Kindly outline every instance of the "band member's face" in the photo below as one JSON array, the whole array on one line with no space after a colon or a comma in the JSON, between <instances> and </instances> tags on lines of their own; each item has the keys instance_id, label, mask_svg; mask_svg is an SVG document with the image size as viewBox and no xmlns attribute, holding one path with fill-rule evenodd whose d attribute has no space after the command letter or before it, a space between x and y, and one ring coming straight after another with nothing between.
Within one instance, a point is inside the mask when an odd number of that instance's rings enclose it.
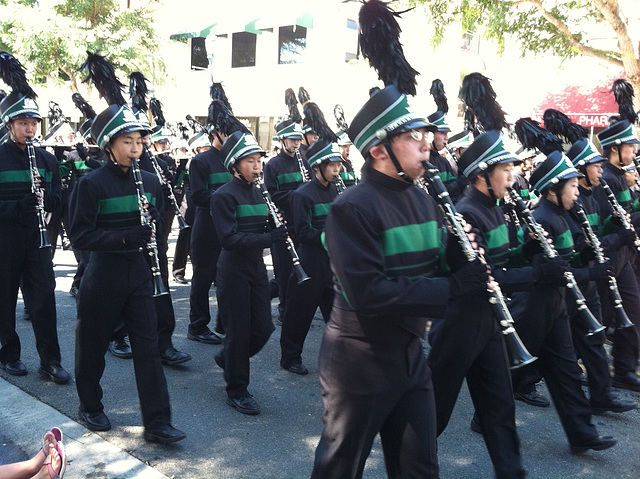
<instances>
[{"instance_id":1,"label":"band member's face","mask_svg":"<svg viewBox=\"0 0 640 479\"><path fill-rule=\"evenodd\" d=\"M619 149L621 158L620 159L621 163L625 166L632 164L635 157L636 151L636 144L626 143L621 145Z\"/></svg>"},{"instance_id":2,"label":"band member's face","mask_svg":"<svg viewBox=\"0 0 640 479\"><path fill-rule=\"evenodd\" d=\"M9 122L8 126L11 132L11 137L16 143L24 145L27 139L32 139L36 136L40 120L36 118L19 118Z\"/></svg>"},{"instance_id":3,"label":"band member's face","mask_svg":"<svg viewBox=\"0 0 640 479\"><path fill-rule=\"evenodd\" d=\"M579 182L578 178L571 178L565 182L564 186L560 191L560 195L562 199L562 203L565 210L570 210L579 197L579 190L578 188Z\"/></svg>"},{"instance_id":4,"label":"band member's face","mask_svg":"<svg viewBox=\"0 0 640 479\"><path fill-rule=\"evenodd\" d=\"M597 163L593 163L586 166L586 172L590 182L592 186L598 186L603 173L602 162Z\"/></svg>"},{"instance_id":5,"label":"band member's face","mask_svg":"<svg viewBox=\"0 0 640 479\"><path fill-rule=\"evenodd\" d=\"M347 158L348 160L351 145L349 144L345 145L341 145L339 146L341 153L342 158L346 160Z\"/></svg>"},{"instance_id":6,"label":"band member's face","mask_svg":"<svg viewBox=\"0 0 640 479\"><path fill-rule=\"evenodd\" d=\"M489 177L495 196L500 199L505 197L508 189L513 185L513 172L514 166L513 162L506 162L508 163L497 164L489 173Z\"/></svg>"},{"instance_id":7,"label":"band member's face","mask_svg":"<svg viewBox=\"0 0 640 479\"><path fill-rule=\"evenodd\" d=\"M119 166L127 168L131 166L132 162L138 159L142 153L143 145L143 137L139 131L125 133L115 138L111 143L111 150Z\"/></svg>"},{"instance_id":8,"label":"band member's face","mask_svg":"<svg viewBox=\"0 0 640 479\"><path fill-rule=\"evenodd\" d=\"M325 167L325 177L329 180L331 180L334 176L338 176L341 170L342 165L342 161L330 161Z\"/></svg>"},{"instance_id":9,"label":"band member's face","mask_svg":"<svg viewBox=\"0 0 640 479\"><path fill-rule=\"evenodd\" d=\"M301 140L300 139L290 138L286 138L282 140L285 147L290 151L292 151L296 149L299 149L301 144Z\"/></svg>"},{"instance_id":10,"label":"band member's face","mask_svg":"<svg viewBox=\"0 0 640 479\"><path fill-rule=\"evenodd\" d=\"M441 151L445 147L447 140L448 136L448 132L443 132L438 131L434 132L434 138L433 143L436 150L437 151Z\"/></svg>"},{"instance_id":11,"label":"band member's face","mask_svg":"<svg viewBox=\"0 0 640 479\"><path fill-rule=\"evenodd\" d=\"M210 145L206 145L197 148L196 153L202 153L208 151L211 147Z\"/></svg>"},{"instance_id":12,"label":"band member's face","mask_svg":"<svg viewBox=\"0 0 640 479\"><path fill-rule=\"evenodd\" d=\"M156 152L160 153L165 151L168 149L169 145L168 141L157 141L153 143L153 146Z\"/></svg>"},{"instance_id":13,"label":"band member's face","mask_svg":"<svg viewBox=\"0 0 640 479\"><path fill-rule=\"evenodd\" d=\"M423 163L429 159L430 143L432 136L425 128L418 128L418 129L402 133L392 138L391 143L394 153L400 164L403 171L412 179L418 179L425 173Z\"/></svg>"},{"instance_id":14,"label":"band member's face","mask_svg":"<svg viewBox=\"0 0 640 479\"><path fill-rule=\"evenodd\" d=\"M313 132L310 132L305 134L305 138L308 146L310 146L314 143L319 139L319 135L317 133Z\"/></svg>"},{"instance_id":15,"label":"band member's face","mask_svg":"<svg viewBox=\"0 0 640 479\"><path fill-rule=\"evenodd\" d=\"M261 155L258 153L253 153L242 158L237 162L236 167L238 171L245 179L247 181L252 182L256 174L259 175L262 170L262 164Z\"/></svg>"}]
</instances>

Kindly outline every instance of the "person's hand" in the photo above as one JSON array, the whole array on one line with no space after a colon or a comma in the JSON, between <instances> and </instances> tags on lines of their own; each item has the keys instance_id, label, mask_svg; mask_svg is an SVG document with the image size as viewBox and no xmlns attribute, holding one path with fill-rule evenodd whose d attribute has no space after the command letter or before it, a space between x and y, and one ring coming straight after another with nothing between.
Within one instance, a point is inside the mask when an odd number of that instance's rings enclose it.
<instances>
[{"instance_id":1,"label":"person's hand","mask_svg":"<svg viewBox=\"0 0 640 479\"><path fill-rule=\"evenodd\" d=\"M281 226L275 229L270 232L271 236L271 239L272 243L281 242L285 242L288 237L288 232L285 226L281 224Z\"/></svg>"},{"instance_id":2,"label":"person's hand","mask_svg":"<svg viewBox=\"0 0 640 479\"><path fill-rule=\"evenodd\" d=\"M567 270L565 262L559 256L549 259L546 258L535 265L534 278L537 283L543 283L552 286L558 287L565 286L567 281L564 275Z\"/></svg>"},{"instance_id":3,"label":"person's hand","mask_svg":"<svg viewBox=\"0 0 640 479\"><path fill-rule=\"evenodd\" d=\"M123 242L126 246L138 248L143 248L147 246L151 240L152 232L151 226L147 225L138 225L132 228L131 228L125 232L123 238Z\"/></svg>"},{"instance_id":4,"label":"person's hand","mask_svg":"<svg viewBox=\"0 0 640 479\"><path fill-rule=\"evenodd\" d=\"M489 274L489 268L477 258L460 267L455 273L450 276L451 299L457 299L487 291L489 281L491 278Z\"/></svg>"}]
</instances>

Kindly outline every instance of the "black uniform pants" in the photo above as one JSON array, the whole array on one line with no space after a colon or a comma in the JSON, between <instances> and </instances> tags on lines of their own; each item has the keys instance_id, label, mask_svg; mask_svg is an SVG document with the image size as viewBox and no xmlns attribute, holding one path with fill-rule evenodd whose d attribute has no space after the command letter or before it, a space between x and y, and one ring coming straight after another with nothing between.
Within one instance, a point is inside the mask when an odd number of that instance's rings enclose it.
<instances>
[{"instance_id":1,"label":"black uniform pants","mask_svg":"<svg viewBox=\"0 0 640 479\"><path fill-rule=\"evenodd\" d=\"M186 269L187 259L190 252L190 241L192 228L180 229L176 242L173 261L172 270L174 276L179 275L185 275ZM188 225L193 226L193 224L195 213L195 207L187 207L184 216L185 221Z\"/></svg>"},{"instance_id":2,"label":"black uniform pants","mask_svg":"<svg viewBox=\"0 0 640 479\"><path fill-rule=\"evenodd\" d=\"M4 364L20 359L21 348L20 341L15 328L15 317L18 289L22 279L22 289L26 308L28 309L36 341L37 350L42 364L60 363L61 359L57 333L57 323L55 299L55 281L50 248L39 248L40 241L38 229L34 222L34 227L28 227L18 224L0 224L0 250L3 256L2 265L0 269L0 361Z\"/></svg>"},{"instance_id":3,"label":"black uniform pants","mask_svg":"<svg viewBox=\"0 0 640 479\"><path fill-rule=\"evenodd\" d=\"M524 312L517 312L513 309L516 328L523 343L530 353L538 357L537 361L512 371L512 377L514 390L520 390L520 386L529 376L529 369L535 367L544 377L568 440L571 445L584 444L597 436L597 432L591 421L591 408L581 388L579 367L573 346L563 289L543 286L537 286L529 293L517 293L530 295L526 304L521 304L527 308Z\"/></svg>"},{"instance_id":4,"label":"black uniform pants","mask_svg":"<svg viewBox=\"0 0 640 479\"><path fill-rule=\"evenodd\" d=\"M324 429L316 450L312 478L361 478L376 434L380 434L388 478L437 478L439 474L436 440L435 408L429 368L419 339L406 333L406 340L399 344L373 345L364 338L345 337L329 322L326 329L320 353L320 379L323 389L322 395ZM385 380L376 380L381 373Z\"/></svg>"},{"instance_id":5,"label":"black uniform pants","mask_svg":"<svg viewBox=\"0 0 640 479\"><path fill-rule=\"evenodd\" d=\"M124 320L130 339L136 381L144 426L149 429L155 429L170 423L171 415L168 390L159 354L156 317L152 294L151 274L147 263L141 253L120 254L93 253L88 265L78 293L78 317L76 330L75 377L81 410L92 412L103 411L102 397L103 393L100 382L105 366L105 354L115 326L120 318Z\"/></svg>"},{"instance_id":6,"label":"black uniform pants","mask_svg":"<svg viewBox=\"0 0 640 479\"><path fill-rule=\"evenodd\" d=\"M73 252L77 262L77 268L74 277L73 281L72 286L79 288L87 264L90 258L90 252L78 250L74 247Z\"/></svg>"},{"instance_id":7,"label":"black uniform pants","mask_svg":"<svg viewBox=\"0 0 640 479\"><path fill-rule=\"evenodd\" d=\"M292 273L292 258L285 242L277 242L271 245L271 253L275 277L278 287L279 304L278 309L280 318L282 318L287 306L289 278Z\"/></svg>"},{"instance_id":8,"label":"black uniform pants","mask_svg":"<svg viewBox=\"0 0 640 479\"><path fill-rule=\"evenodd\" d=\"M217 262L220 255L221 247L219 240L214 228L213 221L208 209L198 207L195 214L194 224L191 230L191 258L193 270L190 292L190 318L189 333L196 335L202 334L209 331L208 325L211 320L209 301L209 291L217 276Z\"/></svg>"},{"instance_id":9,"label":"black uniform pants","mask_svg":"<svg viewBox=\"0 0 640 479\"><path fill-rule=\"evenodd\" d=\"M222 355L225 363L224 375L227 385L226 390L229 397L237 398L247 393L250 376L250 358L262 349L275 329L271 319L268 278L264 262L255 263L245 258L242 253L232 253L223 250L220 256L217 272L217 286L216 290L221 319L226 335L224 339Z\"/></svg>"},{"instance_id":10,"label":"black uniform pants","mask_svg":"<svg viewBox=\"0 0 640 479\"><path fill-rule=\"evenodd\" d=\"M319 307L326 323L329 319L333 302L333 294L332 275L328 257L320 245L301 245L298 249L301 264L310 279L300 284L295 274L291 274L289 280L289 295L286 309L283 316L280 342L281 348L281 366L285 368L301 362L304 343L317 308Z\"/></svg>"},{"instance_id":11,"label":"black uniform pants","mask_svg":"<svg viewBox=\"0 0 640 479\"><path fill-rule=\"evenodd\" d=\"M497 478L516 478L525 477L525 471L522 466L518 436L515 424L515 404L506 350L501 332L486 300L483 305L471 298L463 305L452 305L446 319L437 322L430 338L432 346L428 360L432 376L437 418L437 435L442 434L449 421L465 377L474 406L477 419L481 426L486 446L492 461Z\"/></svg>"}]
</instances>

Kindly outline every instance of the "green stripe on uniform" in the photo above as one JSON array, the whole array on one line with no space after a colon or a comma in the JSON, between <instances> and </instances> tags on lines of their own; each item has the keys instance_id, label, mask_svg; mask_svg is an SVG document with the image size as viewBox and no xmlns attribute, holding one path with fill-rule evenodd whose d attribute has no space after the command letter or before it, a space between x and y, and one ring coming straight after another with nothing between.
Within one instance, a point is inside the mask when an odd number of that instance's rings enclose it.
<instances>
[{"instance_id":1,"label":"green stripe on uniform","mask_svg":"<svg viewBox=\"0 0 640 479\"><path fill-rule=\"evenodd\" d=\"M432 221L426 223L401 226L387 230L382 233L382 238L383 252L385 256L390 256L398 254L416 252L429 250L440 246L440 231L436 222Z\"/></svg>"}]
</instances>

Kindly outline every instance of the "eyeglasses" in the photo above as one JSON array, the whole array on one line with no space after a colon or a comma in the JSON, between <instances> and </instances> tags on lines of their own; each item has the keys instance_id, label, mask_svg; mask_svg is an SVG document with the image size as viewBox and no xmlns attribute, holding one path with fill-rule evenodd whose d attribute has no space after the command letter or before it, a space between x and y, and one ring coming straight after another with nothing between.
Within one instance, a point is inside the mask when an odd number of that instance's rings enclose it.
<instances>
[{"instance_id":1,"label":"eyeglasses","mask_svg":"<svg viewBox=\"0 0 640 479\"><path fill-rule=\"evenodd\" d=\"M422 141L423 139L427 141L427 143L431 143L433 141L434 137L433 132L429 131L411 130L407 131L410 135L413 140L417 141Z\"/></svg>"}]
</instances>

